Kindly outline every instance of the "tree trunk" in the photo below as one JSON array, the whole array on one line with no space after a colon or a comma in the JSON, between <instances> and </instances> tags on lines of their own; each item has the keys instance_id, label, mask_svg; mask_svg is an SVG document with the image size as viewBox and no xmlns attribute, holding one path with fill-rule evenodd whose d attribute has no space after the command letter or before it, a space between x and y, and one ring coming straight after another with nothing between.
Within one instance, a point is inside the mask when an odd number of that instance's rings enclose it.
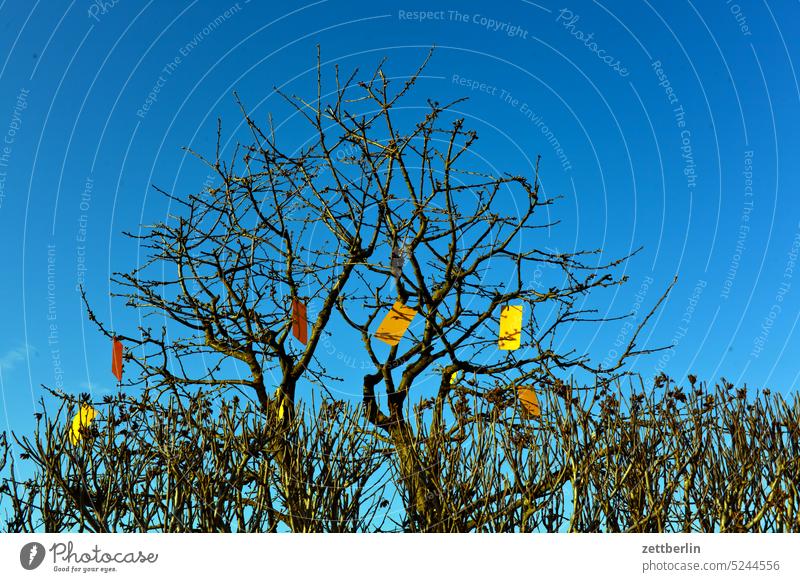
<instances>
[{"instance_id":1,"label":"tree trunk","mask_svg":"<svg viewBox=\"0 0 800 582\"><path fill-rule=\"evenodd\" d=\"M442 512L440 496L430 468L425 466L420 457L410 427L403 419L390 425L389 431L398 456L401 479L407 491L408 528L415 532L446 532Z\"/></svg>"}]
</instances>

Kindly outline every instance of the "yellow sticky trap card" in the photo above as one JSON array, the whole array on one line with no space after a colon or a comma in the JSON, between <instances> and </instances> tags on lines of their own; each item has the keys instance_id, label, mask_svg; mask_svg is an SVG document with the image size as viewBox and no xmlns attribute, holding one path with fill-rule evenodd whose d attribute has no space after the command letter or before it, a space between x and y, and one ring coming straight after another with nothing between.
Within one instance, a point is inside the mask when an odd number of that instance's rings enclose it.
<instances>
[{"instance_id":1,"label":"yellow sticky trap card","mask_svg":"<svg viewBox=\"0 0 800 582\"><path fill-rule=\"evenodd\" d=\"M523 386L518 388L517 395L520 402L522 404L524 416L528 418L541 417L541 409L538 398L535 391L532 387Z\"/></svg>"},{"instance_id":2,"label":"yellow sticky trap card","mask_svg":"<svg viewBox=\"0 0 800 582\"><path fill-rule=\"evenodd\" d=\"M84 433L89 427L91 423L97 415L97 411L88 405L82 404L79 412L75 416L72 422L72 426L69 434L71 443L75 446L83 437Z\"/></svg>"},{"instance_id":3,"label":"yellow sticky trap card","mask_svg":"<svg viewBox=\"0 0 800 582\"><path fill-rule=\"evenodd\" d=\"M519 348L520 344L522 325L522 315L523 305L509 305L502 308L500 316L499 349L504 350L514 350Z\"/></svg>"},{"instance_id":4,"label":"yellow sticky trap card","mask_svg":"<svg viewBox=\"0 0 800 582\"><path fill-rule=\"evenodd\" d=\"M279 386L275 392L275 397L280 403L279 407L278 416L279 421L283 420L285 413L285 398Z\"/></svg>"},{"instance_id":5,"label":"yellow sticky trap card","mask_svg":"<svg viewBox=\"0 0 800 582\"><path fill-rule=\"evenodd\" d=\"M401 301L396 301L391 310L383 320L380 325L375 334L376 338L392 346L396 346L408 328L411 322L417 313L417 311L404 305Z\"/></svg>"}]
</instances>

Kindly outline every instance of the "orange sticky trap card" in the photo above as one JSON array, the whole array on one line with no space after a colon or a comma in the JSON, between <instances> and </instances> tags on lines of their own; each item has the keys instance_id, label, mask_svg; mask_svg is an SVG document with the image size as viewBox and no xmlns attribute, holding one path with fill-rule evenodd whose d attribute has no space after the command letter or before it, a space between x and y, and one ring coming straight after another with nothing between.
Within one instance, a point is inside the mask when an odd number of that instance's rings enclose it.
<instances>
[{"instance_id":1,"label":"orange sticky trap card","mask_svg":"<svg viewBox=\"0 0 800 582\"><path fill-rule=\"evenodd\" d=\"M526 387L518 387L517 394L519 400L522 405L524 414L527 418L540 417L541 415L541 408L536 393L532 387Z\"/></svg>"},{"instance_id":2,"label":"orange sticky trap card","mask_svg":"<svg viewBox=\"0 0 800 582\"><path fill-rule=\"evenodd\" d=\"M523 305L509 305L502 308L500 316L499 349L504 350L514 350L519 348L520 344L522 324L522 315Z\"/></svg>"},{"instance_id":3,"label":"orange sticky trap card","mask_svg":"<svg viewBox=\"0 0 800 582\"><path fill-rule=\"evenodd\" d=\"M293 298L292 303L292 330L294 337L304 344L306 344L308 339L308 327L306 306L296 298Z\"/></svg>"},{"instance_id":4,"label":"orange sticky trap card","mask_svg":"<svg viewBox=\"0 0 800 582\"><path fill-rule=\"evenodd\" d=\"M112 363L112 373L117 378L118 382L122 382L123 366L123 346L121 342L115 339L113 340Z\"/></svg>"},{"instance_id":5,"label":"orange sticky trap card","mask_svg":"<svg viewBox=\"0 0 800 582\"><path fill-rule=\"evenodd\" d=\"M409 326L417 311L404 305L401 301L396 301L393 307L381 323L375 334L376 338L392 346L397 345Z\"/></svg>"}]
</instances>

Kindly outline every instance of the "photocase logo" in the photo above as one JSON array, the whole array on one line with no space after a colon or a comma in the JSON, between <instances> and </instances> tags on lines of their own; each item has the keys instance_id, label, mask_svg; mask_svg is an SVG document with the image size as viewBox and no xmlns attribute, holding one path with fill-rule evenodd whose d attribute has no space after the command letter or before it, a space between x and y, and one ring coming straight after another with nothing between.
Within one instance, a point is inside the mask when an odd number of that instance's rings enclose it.
<instances>
[{"instance_id":1,"label":"photocase logo","mask_svg":"<svg viewBox=\"0 0 800 582\"><path fill-rule=\"evenodd\" d=\"M44 546L37 542L30 542L23 546L20 552L20 562L23 568L27 570L33 570L41 565L45 557L46 552Z\"/></svg>"}]
</instances>

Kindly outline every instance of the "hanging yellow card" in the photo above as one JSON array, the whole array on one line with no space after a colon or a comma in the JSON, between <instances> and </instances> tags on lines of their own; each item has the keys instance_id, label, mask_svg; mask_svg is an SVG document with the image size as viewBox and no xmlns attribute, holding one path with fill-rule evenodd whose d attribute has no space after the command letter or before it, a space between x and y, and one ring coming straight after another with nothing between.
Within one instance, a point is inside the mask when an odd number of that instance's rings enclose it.
<instances>
[{"instance_id":1,"label":"hanging yellow card","mask_svg":"<svg viewBox=\"0 0 800 582\"><path fill-rule=\"evenodd\" d=\"M519 399L523 407L523 413L528 418L537 417L541 417L541 408L536 393L532 387L519 387L517 393Z\"/></svg>"},{"instance_id":2,"label":"hanging yellow card","mask_svg":"<svg viewBox=\"0 0 800 582\"><path fill-rule=\"evenodd\" d=\"M78 443L78 441L82 439L84 434L98 413L90 405L82 404L79 412L75 416L72 422L72 426L69 434L71 443L74 445Z\"/></svg>"},{"instance_id":3,"label":"hanging yellow card","mask_svg":"<svg viewBox=\"0 0 800 582\"><path fill-rule=\"evenodd\" d=\"M522 324L522 315L523 305L509 305L502 308L500 316L499 349L504 350L514 350L519 348L520 344Z\"/></svg>"},{"instance_id":4,"label":"hanging yellow card","mask_svg":"<svg viewBox=\"0 0 800 582\"><path fill-rule=\"evenodd\" d=\"M285 400L282 392L279 386L275 392L275 397L280 403L278 414L278 420L281 421L283 420L285 413Z\"/></svg>"},{"instance_id":5,"label":"hanging yellow card","mask_svg":"<svg viewBox=\"0 0 800 582\"><path fill-rule=\"evenodd\" d=\"M401 301L396 301L390 312L384 318L375 334L376 338L392 346L397 345L409 326L417 311L406 306Z\"/></svg>"}]
</instances>

